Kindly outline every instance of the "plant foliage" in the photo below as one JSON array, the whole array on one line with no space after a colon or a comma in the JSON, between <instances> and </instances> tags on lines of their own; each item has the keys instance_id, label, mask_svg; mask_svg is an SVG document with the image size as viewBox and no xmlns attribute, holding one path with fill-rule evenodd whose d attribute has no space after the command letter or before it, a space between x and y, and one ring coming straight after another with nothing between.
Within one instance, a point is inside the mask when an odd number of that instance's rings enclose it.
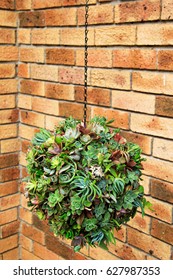
<instances>
[{"instance_id":1,"label":"plant foliage","mask_svg":"<svg viewBox=\"0 0 173 280\"><path fill-rule=\"evenodd\" d=\"M26 195L29 199L28 204L41 220L47 219L50 226L55 235L64 237L72 240L75 251L79 251L86 243L92 246L98 245L105 249L110 242L115 242L115 238L113 233L114 229L120 229L121 225L126 223L135 216L138 206L142 211L142 215L144 215L144 206L151 206L144 197L144 189L140 183L142 172L142 163L141 150L139 146L133 143L128 142L120 134L119 129L113 129L109 127L110 123L103 117L95 117L88 123L86 127L78 121L70 117L58 126L53 133L43 129L37 133L32 141L32 145L27 154L27 167L29 175L26 187Z\"/></svg>"}]
</instances>

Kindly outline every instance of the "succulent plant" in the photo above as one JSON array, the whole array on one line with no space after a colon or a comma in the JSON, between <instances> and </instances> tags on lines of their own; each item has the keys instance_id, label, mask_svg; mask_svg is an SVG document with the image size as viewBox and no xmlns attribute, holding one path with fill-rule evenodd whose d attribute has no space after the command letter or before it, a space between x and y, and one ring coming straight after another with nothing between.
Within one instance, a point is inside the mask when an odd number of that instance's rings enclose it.
<instances>
[{"instance_id":1,"label":"succulent plant","mask_svg":"<svg viewBox=\"0 0 173 280\"><path fill-rule=\"evenodd\" d=\"M72 245L75 251L79 251L86 243L92 246L100 246L106 250L109 242L115 242L114 229L120 230L122 224L126 223L135 216L138 207L140 207L143 216L145 207L151 207L151 205L144 197L144 189L140 182L142 174L142 151L138 145L127 141L120 133L120 129L114 129L110 128L111 123L105 117L94 117L85 127L83 123L70 117L56 127L54 132L50 132L44 129L37 133L32 141L32 144L27 154L27 166L29 177L27 178L26 193L29 200L28 204L41 220L47 219L51 229L56 236L61 236L72 240Z\"/></svg>"}]
</instances>

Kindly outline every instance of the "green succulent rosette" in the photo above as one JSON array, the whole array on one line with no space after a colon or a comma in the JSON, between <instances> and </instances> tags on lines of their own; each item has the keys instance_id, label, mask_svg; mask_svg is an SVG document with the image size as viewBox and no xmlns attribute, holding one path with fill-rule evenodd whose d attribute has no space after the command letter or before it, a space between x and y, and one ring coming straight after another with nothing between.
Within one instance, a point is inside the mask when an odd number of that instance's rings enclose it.
<instances>
[{"instance_id":1,"label":"green succulent rosette","mask_svg":"<svg viewBox=\"0 0 173 280\"><path fill-rule=\"evenodd\" d=\"M151 207L151 205L144 197L144 189L141 184L142 168L142 152L140 148L137 144L129 142L120 135L120 130L111 128L111 120L109 123L105 117L94 117L85 127L83 123L70 117L63 122L52 132L42 129L36 133L26 157L28 174L26 188L26 195L28 198L28 205L37 215L39 219L43 220L47 219L51 229L55 235L71 239L75 251L79 251L86 243L92 246L100 246L106 250L110 242L115 243L114 230L119 230L122 224L125 224L134 217L139 207L143 216L145 207Z\"/></svg>"}]
</instances>

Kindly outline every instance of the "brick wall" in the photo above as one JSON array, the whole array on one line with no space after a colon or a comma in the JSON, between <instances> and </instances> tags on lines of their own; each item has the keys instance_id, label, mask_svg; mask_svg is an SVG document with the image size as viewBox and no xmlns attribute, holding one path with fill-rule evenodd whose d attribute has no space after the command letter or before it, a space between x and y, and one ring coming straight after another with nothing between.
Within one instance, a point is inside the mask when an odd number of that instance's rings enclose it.
<instances>
[{"instance_id":1,"label":"brick wall","mask_svg":"<svg viewBox=\"0 0 173 280\"><path fill-rule=\"evenodd\" d=\"M72 252L69 241L54 238L45 222L41 222L28 210L25 197L21 194L21 204L19 208L20 228L20 258L25 259L146 259L171 259L173 241L172 232L173 172L173 76L173 23L172 0L146 0L132 1L90 0L89 35L88 103L88 118L98 115L103 115L115 119L113 126L121 128L123 134L127 139L140 144L147 159L143 176L146 196L153 204L155 212L147 211L147 215L142 219L139 213L130 223L117 233L117 244L109 246L109 253L99 248L82 249L81 254ZM18 83L20 91L18 95L18 105L20 116L19 136L21 141L20 166L22 176L26 176L26 167L25 155L31 139L40 126L52 130L59 120L70 115L77 118L83 119L83 87L84 75L83 71L84 57L84 8L85 0L63 0L59 1L51 0L16 0L16 12L12 14L18 17L17 42L19 57L17 79L10 76L5 86L11 89L11 83ZM10 57L11 62L2 63L6 70L17 60L15 42L5 42L6 51L3 55L5 62ZM14 8L5 6L14 1L2 1L2 8ZM7 156L13 156L13 151L6 150ZM11 19L4 18L5 24ZM10 200L11 194L4 198ZM3 145L1 140L1 155ZM24 184L20 190L23 192ZM7 116L4 110L3 116Z\"/></svg>"},{"instance_id":2,"label":"brick wall","mask_svg":"<svg viewBox=\"0 0 173 280\"><path fill-rule=\"evenodd\" d=\"M1 210L0 215L0 259L18 259L18 231L19 227L18 212L18 208L20 195L18 191L19 165L18 155L20 147L18 137L18 125L19 113L17 107L17 87L16 70L18 58L18 50L16 43L17 13L14 10L14 1L1 1L0 2L0 206Z\"/></svg>"}]
</instances>

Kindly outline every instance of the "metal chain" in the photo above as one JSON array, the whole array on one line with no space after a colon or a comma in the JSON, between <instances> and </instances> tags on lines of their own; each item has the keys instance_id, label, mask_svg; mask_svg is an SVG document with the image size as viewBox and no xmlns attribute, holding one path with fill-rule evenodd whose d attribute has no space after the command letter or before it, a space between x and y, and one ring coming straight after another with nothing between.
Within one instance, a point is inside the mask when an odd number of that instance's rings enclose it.
<instances>
[{"instance_id":1,"label":"metal chain","mask_svg":"<svg viewBox=\"0 0 173 280\"><path fill-rule=\"evenodd\" d=\"M88 75L88 25L89 9L89 0L86 0L85 9L85 47L84 64L84 125L86 128L87 116L87 105L88 89L88 85L87 81Z\"/></svg>"}]
</instances>

